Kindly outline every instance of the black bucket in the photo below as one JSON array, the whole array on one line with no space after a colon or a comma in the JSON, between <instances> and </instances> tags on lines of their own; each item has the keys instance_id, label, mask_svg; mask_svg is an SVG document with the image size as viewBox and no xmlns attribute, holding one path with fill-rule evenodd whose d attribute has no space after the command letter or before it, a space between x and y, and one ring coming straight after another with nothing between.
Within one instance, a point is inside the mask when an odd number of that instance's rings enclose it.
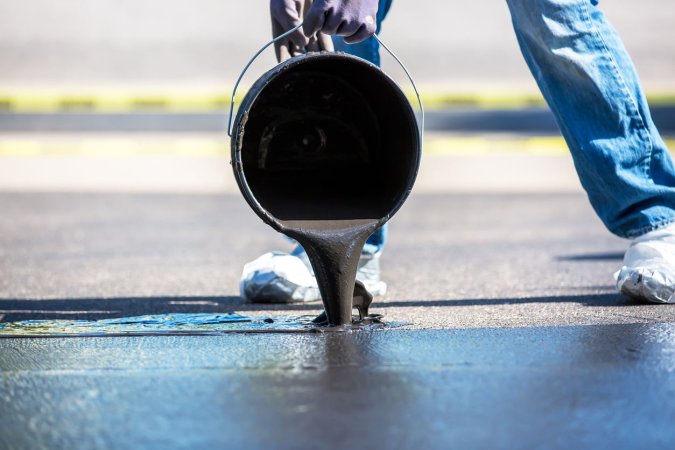
<instances>
[{"instance_id":1,"label":"black bucket","mask_svg":"<svg viewBox=\"0 0 675 450\"><path fill-rule=\"evenodd\" d=\"M421 155L421 138L414 112L406 97L396 83L376 66L360 58L341 53L310 53L290 59L278 65L259 78L246 95L235 118L232 143L232 163L236 181L248 204L269 226L300 241L307 250L318 278L320 270L313 255L317 250L301 235L320 223L319 228L336 230L362 225L372 232L381 226L401 207L411 190L417 174ZM343 307L340 320L329 309L325 299L333 293L321 291L331 324L346 322L347 308ZM347 272L356 271L356 264L351 257ZM366 235L357 239L357 245L363 245ZM342 268L338 265L333 269L342 272Z\"/></svg>"}]
</instances>

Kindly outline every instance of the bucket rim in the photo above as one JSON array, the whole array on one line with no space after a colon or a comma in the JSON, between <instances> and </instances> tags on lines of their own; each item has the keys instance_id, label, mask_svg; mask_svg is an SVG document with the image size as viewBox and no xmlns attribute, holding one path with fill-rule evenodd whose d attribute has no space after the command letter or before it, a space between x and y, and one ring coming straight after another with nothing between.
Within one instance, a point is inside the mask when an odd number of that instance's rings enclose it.
<instances>
[{"instance_id":1,"label":"bucket rim","mask_svg":"<svg viewBox=\"0 0 675 450\"><path fill-rule=\"evenodd\" d=\"M242 149L245 125L248 119L248 112L255 104L265 87L284 72L306 63L322 59L343 60L369 67L386 81L397 95L413 123L415 150L411 170L408 176L407 189L401 192L396 202L384 217L378 219L378 228L388 221L402 206L410 195L418 174L421 160L422 146L422 137L415 112L410 102L396 81L378 66L363 58L340 51L321 51L319 52L310 52L292 57L278 64L261 75L247 91L237 110L233 126L231 141L231 164L237 184L244 198L254 212L267 224L277 231L285 234L288 227L264 208L253 193L245 176L242 158Z\"/></svg>"}]
</instances>

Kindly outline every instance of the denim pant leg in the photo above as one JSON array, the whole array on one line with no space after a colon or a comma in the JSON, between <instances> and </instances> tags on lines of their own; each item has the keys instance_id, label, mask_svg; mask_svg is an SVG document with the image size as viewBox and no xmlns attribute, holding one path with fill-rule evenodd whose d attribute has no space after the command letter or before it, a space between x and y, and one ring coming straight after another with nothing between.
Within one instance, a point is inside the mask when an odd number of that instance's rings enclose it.
<instances>
[{"instance_id":1,"label":"denim pant leg","mask_svg":"<svg viewBox=\"0 0 675 450\"><path fill-rule=\"evenodd\" d=\"M341 36L333 36L333 42L336 50L358 56L369 61L380 67L379 43L372 37L356 44L346 44ZM370 236L363 249L363 253L373 254L381 252L385 245L387 234L387 223L384 226ZM380 32L382 22L386 16L391 5L392 0L379 0L377 18L377 32Z\"/></svg>"},{"instance_id":2,"label":"denim pant leg","mask_svg":"<svg viewBox=\"0 0 675 450\"><path fill-rule=\"evenodd\" d=\"M653 122L633 64L615 30L606 19L596 0L507 0L517 38L526 61L555 117L570 150L581 182L595 211L609 230L619 236L632 238L675 221L675 172L670 155Z\"/></svg>"}]
</instances>

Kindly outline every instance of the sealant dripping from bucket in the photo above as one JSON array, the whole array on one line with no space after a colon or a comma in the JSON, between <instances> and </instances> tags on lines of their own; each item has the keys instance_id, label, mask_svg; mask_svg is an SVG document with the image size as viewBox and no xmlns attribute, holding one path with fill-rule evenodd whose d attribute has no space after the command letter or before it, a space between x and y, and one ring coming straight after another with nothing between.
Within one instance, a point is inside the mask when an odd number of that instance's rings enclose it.
<instances>
[{"instance_id":1,"label":"sealant dripping from bucket","mask_svg":"<svg viewBox=\"0 0 675 450\"><path fill-rule=\"evenodd\" d=\"M355 305L359 311L360 320L364 320L368 315L368 307L373 298L361 283L355 284L356 274L361 251L367 239L378 227L377 221L336 221L313 221L312 228L301 227L288 229L285 233L294 238L305 248L315 273L326 313L316 318L315 322L324 322L333 326L352 325L352 312ZM323 229L316 226L324 225Z\"/></svg>"}]
</instances>

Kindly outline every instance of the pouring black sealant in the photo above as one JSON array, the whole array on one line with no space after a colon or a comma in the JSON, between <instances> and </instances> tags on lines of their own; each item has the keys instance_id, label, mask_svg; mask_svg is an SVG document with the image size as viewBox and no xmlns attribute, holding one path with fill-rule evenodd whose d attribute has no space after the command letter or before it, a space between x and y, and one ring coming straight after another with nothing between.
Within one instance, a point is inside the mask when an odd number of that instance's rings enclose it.
<instances>
[{"instance_id":1,"label":"pouring black sealant","mask_svg":"<svg viewBox=\"0 0 675 450\"><path fill-rule=\"evenodd\" d=\"M402 205L410 192L418 170L421 147L421 140L414 113L406 98L394 81L370 62L346 54L321 52L307 54L287 60L266 73L252 86L238 110L232 142L232 159L235 178L244 197L254 211L270 226L296 240L305 248L317 279L325 310L316 320L334 327L351 328L353 306L359 310L360 320L368 320L368 306L373 298L355 278L361 250L368 237L386 222Z\"/></svg>"},{"instance_id":2,"label":"pouring black sealant","mask_svg":"<svg viewBox=\"0 0 675 450\"><path fill-rule=\"evenodd\" d=\"M334 325L342 325L352 323L352 311L355 306L359 312L359 321L368 318L368 309L372 298L361 282L358 286L360 292L355 292L355 279L361 251L367 239L378 227L377 221L368 221L361 224L357 220L345 223L330 223L342 227L335 229L324 229L295 227L286 229L286 234L295 239L303 246L309 258L315 273L325 308L325 315L319 316L315 321L319 323L327 322ZM354 302L355 296L360 302Z\"/></svg>"}]
</instances>

